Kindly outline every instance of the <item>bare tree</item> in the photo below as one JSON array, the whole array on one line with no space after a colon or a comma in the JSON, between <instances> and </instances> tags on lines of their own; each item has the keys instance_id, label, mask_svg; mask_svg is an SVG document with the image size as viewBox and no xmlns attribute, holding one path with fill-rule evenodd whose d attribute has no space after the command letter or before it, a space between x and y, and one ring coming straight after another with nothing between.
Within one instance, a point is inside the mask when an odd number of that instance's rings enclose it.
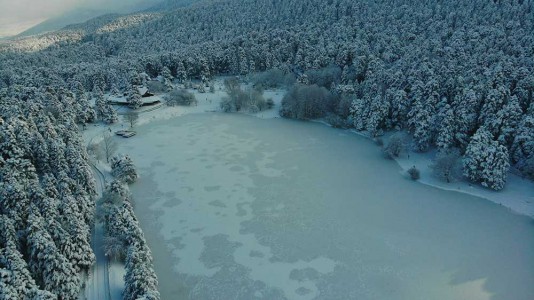
<instances>
[{"instance_id":1,"label":"bare tree","mask_svg":"<svg viewBox=\"0 0 534 300\"><path fill-rule=\"evenodd\" d=\"M124 261L126 256L126 249L127 249L125 240L119 237L113 236L107 236L105 237L104 238L104 248L106 256L107 256L118 261Z\"/></svg>"},{"instance_id":2,"label":"bare tree","mask_svg":"<svg viewBox=\"0 0 534 300\"><path fill-rule=\"evenodd\" d=\"M193 105L197 103L195 96L191 93L185 90L180 90L176 89L165 95L164 99L166 100L166 104L169 106L183 105L186 106Z\"/></svg>"},{"instance_id":3,"label":"bare tree","mask_svg":"<svg viewBox=\"0 0 534 300\"><path fill-rule=\"evenodd\" d=\"M126 121L130 124L130 128L132 128L136 125L138 121L139 115L138 113L134 111L129 111L125 116Z\"/></svg>"},{"instance_id":4,"label":"bare tree","mask_svg":"<svg viewBox=\"0 0 534 300\"><path fill-rule=\"evenodd\" d=\"M394 133L390 138L387 144L383 149L384 156L387 158L392 159L399 156L404 150L405 148L405 142L406 136L402 133Z\"/></svg>"},{"instance_id":5,"label":"bare tree","mask_svg":"<svg viewBox=\"0 0 534 300\"><path fill-rule=\"evenodd\" d=\"M461 177L460 153L458 149L452 149L448 150L443 150L438 153L431 167L436 177L449 183L457 178Z\"/></svg>"},{"instance_id":6,"label":"bare tree","mask_svg":"<svg viewBox=\"0 0 534 300\"><path fill-rule=\"evenodd\" d=\"M102 150L99 144L97 143L90 143L87 147L87 153L94 156L97 160L100 160L102 157Z\"/></svg>"},{"instance_id":7,"label":"bare tree","mask_svg":"<svg viewBox=\"0 0 534 300\"><path fill-rule=\"evenodd\" d=\"M113 156L118 147L118 146L112 135L107 132L103 134L102 149L105 155L107 163L108 162L109 163L110 158Z\"/></svg>"}]
</instances>

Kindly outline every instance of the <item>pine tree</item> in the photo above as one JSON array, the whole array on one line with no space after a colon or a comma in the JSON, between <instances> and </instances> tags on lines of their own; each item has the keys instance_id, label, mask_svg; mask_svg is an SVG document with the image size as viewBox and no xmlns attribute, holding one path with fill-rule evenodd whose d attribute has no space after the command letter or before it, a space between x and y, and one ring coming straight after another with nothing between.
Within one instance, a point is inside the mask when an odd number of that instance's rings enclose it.
<instances>
[{"instance_id":1,"label":"pine tree","mask_svg":"<svg viewBox=\"0 0 534 300\"><path fill-rule=\"evenodd\" d=\"M95 109L97 116L101 121L102 119L103 121L106 110L107 102L104 97L104 95L101 91L97 91L95 94Z\"/></svg>"},{"instance_id":2,"label":"pine tree","mask_svg":"<svg viewBox=\"0 0 534 300\"><path fill-rule=\"evenodd\" d=\"M6 215L0 215L0 299L30 299L37 294L37 287L33 278L32 278L27 265L23 258L22 254L18 250L18 241L16 232L12 222Z\"/></svg>"},{"instance_id":3,"label":"pine tree","mask_svg":"<svg viewBox=\"0 0 534 300\"><path fill-rule=\"evenodd\" d=\"M52 173L57 176L60 172L68 172L69 167L65 158L64 153L65 144L59 139L53 139L48 141L49 157L49 169L52 170Z\"/></svg>"},{"instance_id":4,"label":"pine tree","mask_svg":"<svg viewBox=\"0 0 534 300\"><path fill-rule=\"evenodd\" d=\"M353 120L354 127L358 130L364 130L366 126L368 118L370 111L369 112L370 106L368 105L370 101L369 96L364 96L364 98L357 98L353 101L350 109Z\"/></svg>"},{"instance_id":5,"label":"pine tree","mask_svg":"<svg viewBox=\"0 0 534 300\"><path fill-rule=\"evenodd\" d=\"M419 151L426 151L429 147L432 140L432 126L431 120L432 116L427 105L420 101L416 101L412 111L410 113L412 117L413 135L416 148Z\"/></svg>"},{"instance_id":6,"label":"pine tree","mask_svg":"<svg viewBox=\"0 0 534 300\"><path fill-rule=\"evenodd\" d=\"M514 163L519 163L521 166L528 159L534 157L534 117L527 114L520 123L517 130L511 149L512 157Z\"/></svg>"},{"instance_id":7,"label":"pine tree","mask_svg":"<svg viewBox=\"0 0 534 300\"><path fill-rule=\"evenodd\" d=\"M387 94L391 100L390 99L391 107L391 112L392 112L390 121L392 125L400 128L404 127L406 122L409 106L409 100L407 95L405 91L401 90L388 90Z\"/></svg>"},{"instance_id":8,"label":"pine tree","mask_svg":"<svg viewBox=\"0 0 534 300\"><path fill-rule=\"evenodd\" d=\"M505 87L501 86L500 87L491 89L487 92L479 117L479 123L489 127L494 117L504 104L506 100L509 96L509 92L507 91Z\"/></svg>"},{"instance_id":9,"label":"pine tree","mask_svg":"<svg viewBox=\"0 0 534 300\"><path fill-rule=\"evenodd\" d=\"M208 62L206 59L202 58L200 61L201 69L200 71L201 85L206 86L208 83L211 77L211 74Z\"/></svg>"},{"instance_id":10,"label":"pine tree","mask_svg":"<svg viewBox=\"0 0 534 300\"><path fill-rule=\"evenodd\" d=\"M455 97L454 105L456 108L456 119L455 123L457 129L455 135L456 142L460 147L461 149L465 149L469 143L470 137L476 130L478 114L477 109L480 105L480 97L473 89L467 88L461 92L461 94Z\"/></svg>"},{"instance_id":11,"label":"pine tree","mask_svg":"<svg viewBox=\"0 0 534 300\"><path fill-rule=\"evenodd\" d=\"M184 65L182 61L179 61L176 70L176 77L180 83L184 83L187 80L188 76L187 72Z\"/></svg>"},{"instance_id":12,"label":"pine tree","mask_svg":"<svg viewBox=\"0 0 534 300\"><path fill-rule=\"evenodd\" d=\"M71 89L74 93L76 97L78 99L85 95L85 89L81 83L81 82L76 80L72 82L72 86Z\"/></svg>"},{"instance_id":13,"label":"pine tree","mask_svg":"<svg viewBox=\"0 0 534 300\"><path fill-rule=\"evenodd\" d=\"M28 198L25 191L25 187L20 185L20 184L15 178L13 174L2 174L2 180L0 183L0 213L9 217L14 223L15 228L18 230L22 230L25 224L29 202Z\"/></svg>"},{"instance_id":14,"label":"pine tree","mask_svg":"<svg viewBox=\"0 0 534 300\"><path fill-rule=\"evenodd\" d=\"M516 135L516 130L521 120L523 113L520 106L518 98L516 96L512 96L508 102L497 114L495 118L493 118L492 126L494 134L498 137L499 142L504 145L511 146L514 138Z\"/></svg>"},{"instance_id":15,"label":"pine tree","mask_svg":"<svg viewBox=\"0 0 534 300\"><path fill-rule=\"evenodd\" d=\"M105 107L103 118L103 121L107 124L112 124L118 122L118 115L114 108L108 103Z\"/></svg>"},{"instance_id":16,"label":"pine tree","mask_svg":"<svg viewBox=\"0 0 534 300\"><path fill-rule=\"evenodd\" d=\"M431 82L424 84L418 80L413 83L411 92L412 106L408 114L408 124L412 131L416 149L419 151L427 151L433 138L433 130L432 126L433 124L432 120L433 116L431 110L436 101L435 101L437 97L434 91L434 88Z\"/></svg>"},{"instance_id":17,"label":"pine tree","mask_svg":"<svg viewBox=\"0 0 534 300\"><path fill-rule=\"evenodd\" d=\"M171 81L174 79L170 70L166 65L162 70L161 72L161 76L166 79L166 80Z\"/></svg>"},{"instance_id":18,"label":"pine tree","mask_svg":"<svg viewBox=\"0 0 534 300\"><path fill-rule=\"evenodd\" d=\"M133 87L130 91L130 92L127 99L128 105L131 108L135 110L136 109L140 108L143 104L142 97L139 91L136 87Z\"/></svg>"},{"instance_id":19,"label":"pine tree","mask_svg":"<svg viewBox=\"0 0 534 300\"><path fill-rule=\"evenodd\" d=\"M483 162L482 167L483 171L481 175L481 182L483 186L488 187L495 190L500 190L504 188L506 181L508 171L510 166L509 162L509 158L508 151L506 147L502 145L498 145L495 141L492 146L488 152L488 155L485 162Z\"/></svg>"},{"instance_id":20,"label":"pine tree","mask_svg":"<svg viewBox=\"0 0 534 300\"><path fill-rule=\"evenodd\" d=\"M68 257L73 266L79 271L82 270L87 270L95 262L95 257L90 246L90 230L85 221L74 198L66 195L62 200L62 203L60 207L62 212L62 223L65 227L63 228L67 231L71 238L71 247L68 252L63 254Z\"/></svg>"},{"instance_id":21,"label":"pine tree","mask_svg":"<svg viewBox=\"0 0 534 300\"><path fill-rule=\"evenodd\" d=\"M137 179L138 175L135 167L131 158L127 155L117 155L111 159L110 164L111 162L112 173L117 179L122 180L127 183L133 183Z\"/></svg>"},{"instance_id":22,"label":"pine tree","mask_svg":"<svg viewBox=\"0 0 534 300\"><path fill-rule=\"evenodd\" d=\"M43 219L36 207L32 207L28 218L27 239L29 250L29 266L38 282L47 290L57 295L62 299L77 299L79 293L80 285L79 279L75 270L72 265L58 250L53 242L51 237L43 227Z\"/></svg>"},{"instance_id":23,"label":"pine tree","mask_svg":"<svg viewBox=\"0 0 534 300\"><path fill-rule=\"evenodd\" d=\"M0 152L5 160L10 158L17 159L24 158L26 154L25 149L21 146L24 144L19 144L17 138L12 122L6 121L0 118Z\"/></svg>"},{"instance_id":24,"label":"pine tree","mask_svg":"<svg viewBox=\"0 0 534 300\"><path fill-rule=\"evenodd\" d=\"M45 173L50 172L49 165L49 159L48 146L45 140L42 135L38 131L34 131L32 141L31 143L33 156L32 163L35 167L37 172L41 174Z\"/></svg>"},{"instance_id":25,"label":"pine tree","mask_svg":"<svg viewBox=\"0 0 534 300\"><path fill-rule=\"evenodd\" d=\"M481 127L473 137L467 149L463 163L464 167L464 175L474 182L479 182L484 186L496 190L501 190L505 185L509 166L510 168L508 151L506 147L493 140L491 133L486 128Z\"/></svg>"},{"instance_id":26,"label":"pine tree","mask_svg":"<svg viewBox=\"0 0 534 300\"><path fill-rule=\"evenodd\" d=\"M238 68L239 68L238 72L243 75L247 74L248 70L248 61L247 59L245 50L241 47L239 47L238 50L237 54Z\"/></svg>"},{"instance_id":27,"label":"pine tree","mask_svg":"<svg viewBox=\"0 0 534 300\"><path fill-rule=\"evenodd\" d=\"M438 127L438 133L436 142L436 146L441 149L446 149L453 146L454 140L454 132L456 132L454 127L455 123L455 119L453 111L451 107L448 104L443 110L438 117L441 121Z\"/></svg>"},{"instance_id":28,"label":"pine tree","mask_svg":"<svg viewBox=\"0 0 534 300\"><path fill-rule=\"evenodd\" d=\"M386 101L387 100L377 94L371 102L370 110L369 112L369 116L367 120L366 130L371 134L371 136L375 137L381 134L386 127L386 119L388 116L390 108L390 103Z\"/></svg>"},{"instance_id":29,"label":"pine tree","mask_svg":"<svg viewBox=\"0 0 534 300\"><path fill-rule=\"evenodd\" d=\"M484 127L480 127L472 138L466 150L463 161L464 173L465 176L472 181L476 182L480 182L482 179L482 172L484 172L484 165L487 159L489 150L488 147L491 147L492 143L492 137L490 132Z\"/></svg>"},{"instance_id":30,"label":"pine tree","mask_svg":"<svg viewBox=\"0 0 534 300\"><path fill-rule=\"evenodd\" d=\"M128 250L125 268L127 271L124 277L125 287L123 298L125 300L147 299L156 300L161 299L157 288L158 282L155 274L151 266L152 264L152 258L150 251L146 245L131 245Z\"/></svg>"},{"instance_id":31,"label":"pine tree","mask_svg":"<svg viewBox=\"0 0 534 300\"><path fill-rule=\"evenodd\" d=\"M97 117L97 113L89 103L85 95L82 95L77 98L77 103L76 103L79 108L77 111L77 122L81 124L89 123L93 123L96 119Z\"/></svg>"}]
</instances>

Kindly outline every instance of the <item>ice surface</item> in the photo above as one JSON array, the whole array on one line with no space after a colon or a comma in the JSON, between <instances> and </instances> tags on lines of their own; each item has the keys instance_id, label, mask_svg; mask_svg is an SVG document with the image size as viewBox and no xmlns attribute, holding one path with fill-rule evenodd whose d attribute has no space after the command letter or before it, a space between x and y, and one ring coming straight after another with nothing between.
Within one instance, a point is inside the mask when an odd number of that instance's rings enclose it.
<instances>
[{"instance_id":1,"label":"ice surface","mask_svg":"<svg viewBox=\"0 0 534 300\"><path fill-rule=\"evenodd\" d=\"M153 253L163 299L502 299L534 299L534 226L532 219L514 214L500 206L480 198L419 184L399 175L399 166L393 161L384 160L374 144L364 138L318 124L278 119L263 120L239 114L191 114L139 126L136 138L121 140L120 151L131 155L140 170L140 180L131 187L136 203L136 211Z\"/></svg>"}]
</instances>

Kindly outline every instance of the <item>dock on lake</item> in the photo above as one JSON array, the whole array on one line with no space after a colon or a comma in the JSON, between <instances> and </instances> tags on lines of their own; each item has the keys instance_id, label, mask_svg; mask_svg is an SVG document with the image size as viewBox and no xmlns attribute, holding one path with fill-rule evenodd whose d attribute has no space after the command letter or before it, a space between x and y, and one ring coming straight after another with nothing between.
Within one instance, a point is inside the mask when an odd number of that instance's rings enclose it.
<instances>
[{"instance_id":1,"label":"dock on lake","mask_svg":"<svg viewBox=\"0 0 534 300\"><path fill-rule=\"evenodd\" d=\"M135 135L136 135L136 133L135 131L127 130L120 130L115 132L116 135L121 136L125 138L129 138Z\"/></svg>"}]
</instances>

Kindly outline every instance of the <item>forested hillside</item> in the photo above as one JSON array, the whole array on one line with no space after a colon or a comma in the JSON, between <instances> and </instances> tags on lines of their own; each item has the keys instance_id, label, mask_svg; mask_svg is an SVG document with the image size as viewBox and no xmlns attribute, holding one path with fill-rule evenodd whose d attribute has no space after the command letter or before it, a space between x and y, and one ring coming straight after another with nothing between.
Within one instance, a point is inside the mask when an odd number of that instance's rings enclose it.
<instances>
[{"instance_id":1,"label":"forested hillside","mask_svg":"<svg viewBox=\"0 0 534 300\"><path fill-rule=\"evenodd\" d=\"M78 115L83 113L82 108L74 102L74 95L64 89L40 88L23 88L19 86L3 89L0 98L0 275L0 299L76 299L82 285L78 273L88 270L95 260L90 244L90 227L93 222L94 210L95 182L88 161L86 152L75 123Z\"/></svg>"},{"instance_id":2,"label":"forested hillside","mask_svg":"<svg viewBox=\"0 0 534 300\"><path fill-rule=\"evenodd\" d=\"M328 90L324 97L307 97L302 105L307 113L295 113L300 106L285 103L283 115L305 119L327 117L345 126L367 131L374 137L391 130L405 130L411 133L415 151L458 149L463 157L463 173L469 179L496 190L503 189L509 167L513 167L527 176L534 176L534 27L533 0L378 1L328 0L215 0L199 2L182 8L172 3L149 12L129 15L108 15L52 33L6 42L0 45L0 210L1 214L0 291L33 297L44 290L57 294L62 299L72 299L80 284L74 273L91 265L93 258L89 245L89 227L93 219L95 186L76 124L96 121L96 113L87 100L91 93L97 96L104 91L118 90L126 91L143 80L141 73L183 81L195 79L208 81L216 75L243 75L276 69L278 74L294 76L298 81L292 89L293 95L306 94L305 86L317 85Z\"/></svg>"}]
</instances>

